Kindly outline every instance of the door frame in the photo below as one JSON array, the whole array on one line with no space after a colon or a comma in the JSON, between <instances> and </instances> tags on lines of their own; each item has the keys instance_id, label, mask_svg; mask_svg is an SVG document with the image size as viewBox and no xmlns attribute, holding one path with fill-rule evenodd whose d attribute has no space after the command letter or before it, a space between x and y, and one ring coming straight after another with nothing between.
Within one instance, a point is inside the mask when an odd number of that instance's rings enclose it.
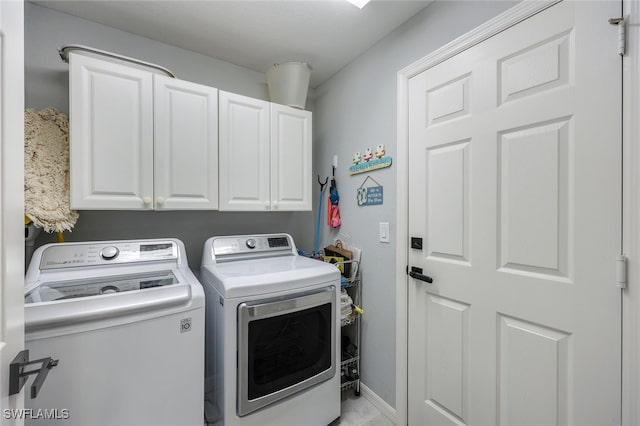
<instances>
[{"instance_id":1,"label":"door frame","mask_svg":"<svg viewBox=\"0 0 640 426\"><path fill-rule=\"evenodd\" d=\"M0 406L1 410L23 408L24 392L9 397L9 365L11 361L24 346L24 230L24 193L23 188L24 176L24 0L1 0L0 5L0 192L0 351L0 390ZM23 420L8 415L3 411L0 415L0 426L23 425Z\"/></svg>"},{"instance_id":2,"label":"door frame","mask_svg":"<svg viewBox=\"0 0 640 426\"><path fill-rule=\"evenodd\" d=\"M622 340L622 425L638 425L640 418L640 311L640 290L633 287L640 279L640 262L633 262L640 252L640 158L640 124L636 118L640 110L640 51L637 47L640 43L640 2L636 0L622 0L623 13L634 25L627 25L627 43L635 49L628 49L623 61L623 189L623 250L628 258L628 289L623 291ZM397 232L396 238L396 416L398 425L406 425L408 420L408 280L406 271L409 252L408 217L409 149L408 88L410 79L426 70L552 6L562 0L525 0L508 10L399 71L397 75L397 154L396 161L398 169L396 194L397 198L396 207ZM616 46L612 43L612 55ZM612 268L616 265L612 258Z\"/></svg>"}]
</instances>

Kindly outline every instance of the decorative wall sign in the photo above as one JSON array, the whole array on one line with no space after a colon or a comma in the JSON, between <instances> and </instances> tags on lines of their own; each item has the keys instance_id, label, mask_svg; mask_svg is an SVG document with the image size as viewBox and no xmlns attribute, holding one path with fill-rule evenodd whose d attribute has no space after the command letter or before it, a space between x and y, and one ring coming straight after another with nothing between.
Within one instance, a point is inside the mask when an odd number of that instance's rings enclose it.
<instances>
[{"instance_id":1,"label":"decorative wall sign","mask_svg":"<svg viewBox=\"0 0 640 426\"><path fill-rule=\"evenodd\" d=\"M357 190L357 204L360 206L375 205L379 205L383 204L383 186L373 178L368 175L366 178ZM364 187L368 180L370 180L377 185L374 186Z\"/></svg>"},{"instance_id":2,"label":"decorative wall sign","mask_svg":"<svg viewBox=\"0 0 640 426\"><path fill-rule=\"evenodd\" d=\"M392 163L392 158L389 156L385 156L385 150L384 145L379 144L374 153L371 148L367 148L364 154L357 152L354 154L353 165L349 167L349 174L354 175L383 168L390 167Z\"/></svg>"}]
</instances>

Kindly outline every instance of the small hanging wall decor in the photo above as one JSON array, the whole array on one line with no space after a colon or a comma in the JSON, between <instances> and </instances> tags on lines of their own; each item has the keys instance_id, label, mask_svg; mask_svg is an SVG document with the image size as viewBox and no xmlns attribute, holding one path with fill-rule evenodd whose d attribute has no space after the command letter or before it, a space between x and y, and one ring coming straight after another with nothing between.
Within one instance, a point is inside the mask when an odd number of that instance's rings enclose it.
<instances>
[{"instance_id":1,"label":"small hanging wall decor","mask_svg":"<svg viewBox=\"0 0 640 426\"><path fill-rule=\"evenodd\" d=\"M349 168L349 174L354 175L383 168L390 167L392 164L392 158L389 156L385 156L385 146L381 144L376 147L375 153L371 148L366 148L365 153L355 152L353 160L353 164Z\"/></svg>"},{"instance_id":2,"label":"small hanging wall decor","mask_svg":"<svg viewBox=\"0 0 640 426\"><path fill-rule=\"evenodd\" d=\"M379 205L383 204L383 186L373 178L371 176L367 176L366 178L357 190L357 202L358 206ZM364 185L370 180L377 185L367 187Z\"/></svg>"}]
</instances>

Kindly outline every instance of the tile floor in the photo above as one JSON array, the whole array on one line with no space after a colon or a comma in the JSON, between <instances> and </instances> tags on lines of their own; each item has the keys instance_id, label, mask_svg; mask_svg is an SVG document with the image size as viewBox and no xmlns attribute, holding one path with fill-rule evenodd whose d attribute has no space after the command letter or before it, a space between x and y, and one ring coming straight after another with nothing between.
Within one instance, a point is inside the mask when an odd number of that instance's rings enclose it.
<instances>
[{"instance_id":1,"label":"tile floor","mask_svg":"<svg viewBox=\"0 0 640 426\"><path fill-rule=\"evenodd\" d=\"M393 426L393 423L379 411L365 398L362 395L358 397L354 396L353 391L346 391L342 393L341 417L329 426Z\"/></svg>"},{"instance_id":2,"label":"tile floor","mask_svg":"<svg viewBox=\"0 0 640 426\"><path fill-rule=\"evenodd\" d=\"M362 396L356 397L351 390L342 393L341 412L341 417L327 426L394 426L394 424L370 403L367 399ZM204 426L210 425L205 421Z\"/></svg>"}]
</instances>

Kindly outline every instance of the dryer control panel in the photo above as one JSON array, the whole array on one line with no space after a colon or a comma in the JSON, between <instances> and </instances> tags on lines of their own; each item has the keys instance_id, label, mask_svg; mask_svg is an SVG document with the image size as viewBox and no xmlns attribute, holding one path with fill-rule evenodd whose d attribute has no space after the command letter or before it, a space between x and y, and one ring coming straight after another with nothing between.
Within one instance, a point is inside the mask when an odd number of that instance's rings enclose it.
<instances>
[{"instance_id":1,"label":"dryer control panel","mask_svg":"<svg viewBox=\"0 0 640 426\"><path fill-rule=\"evenodd\" d=\"M219 262L225 260L237 260L249 257L267 257L289 255L297 255L296 249L291 236L284 234L270 234L268 235L247 235L241 236L219 237L214 238L212 246L214 258Z\"/></svg>"},{"instance_id":2,"label":"dryer control panel","mask_svg":"<svg viewBox=\"0 0 640 426\"><path fill-rule=\"evenodd\" d=\"M178 259L178 246L174 241L168 240L138 241L76 243L70 243L55 245L45 248L40 261L40 270L55 269L90 266L97 266L138 262L162 261Z\"/></svg>"}]
</instances>

